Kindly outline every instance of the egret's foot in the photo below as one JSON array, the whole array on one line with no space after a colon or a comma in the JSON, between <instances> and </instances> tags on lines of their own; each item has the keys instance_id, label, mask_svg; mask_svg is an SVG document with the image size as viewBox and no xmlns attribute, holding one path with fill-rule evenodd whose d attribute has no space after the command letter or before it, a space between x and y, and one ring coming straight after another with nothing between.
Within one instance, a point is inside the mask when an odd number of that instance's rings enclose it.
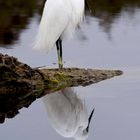
<instances>
[{"instance_id":1,"label":"egret's foot","mask_svg":"<svg viewBox=\"0 0 140 140\"><path fill-rule=\"evenodd\" d=\"M60 57L58 61L58 65L61 70L63 67L63 61L61 57Z\"/></svg>"}]
</instances>

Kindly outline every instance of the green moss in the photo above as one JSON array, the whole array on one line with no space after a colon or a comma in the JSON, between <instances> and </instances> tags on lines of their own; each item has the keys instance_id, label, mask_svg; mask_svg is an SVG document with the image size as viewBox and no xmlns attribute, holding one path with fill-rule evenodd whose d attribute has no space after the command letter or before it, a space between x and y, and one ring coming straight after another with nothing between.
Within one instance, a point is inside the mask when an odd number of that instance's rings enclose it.
<instances>
[{"instance_id":1,"label":"green moss","mask_svg":"<svg viewBox=\"0 0 140 140\"><path fill-rule=\"evenodd\" d=\"M51 79L50 78L47 82L46 80L45 83L47 89L55 91L58 90L62 89L68 86L69 84L68 85L69 82L68 81L70 80L68 76L67 76L61 72L62 73L58 72L60 73L56 73L53 78L52 76Z\"/></svg>"}]
</instances>

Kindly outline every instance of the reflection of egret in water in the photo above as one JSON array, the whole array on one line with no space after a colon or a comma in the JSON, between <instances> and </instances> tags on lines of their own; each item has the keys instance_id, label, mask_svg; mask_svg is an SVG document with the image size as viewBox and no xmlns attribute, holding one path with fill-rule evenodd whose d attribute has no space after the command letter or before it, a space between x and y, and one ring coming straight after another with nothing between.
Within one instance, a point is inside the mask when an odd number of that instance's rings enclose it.
<instances>
[{"instance_id":1,"label":"reflection of egret in water","mask_svg":"<svg viewBox=\"0 0 140 140\"><path fill-rule=\"evenodd\" d=\"M59 93L54 93L46 95L43 99L44 103L46 107L49 119L51 124L56 131L61 135L65 137L72 137L78 140L83 140L87 138L88 136L89 127L90 123L94 110L94 108L89 118L87 110L85 103L78 97L73 88L66 88L66 89L59 91L57 92Z\"/></svg>"}]
</instances>

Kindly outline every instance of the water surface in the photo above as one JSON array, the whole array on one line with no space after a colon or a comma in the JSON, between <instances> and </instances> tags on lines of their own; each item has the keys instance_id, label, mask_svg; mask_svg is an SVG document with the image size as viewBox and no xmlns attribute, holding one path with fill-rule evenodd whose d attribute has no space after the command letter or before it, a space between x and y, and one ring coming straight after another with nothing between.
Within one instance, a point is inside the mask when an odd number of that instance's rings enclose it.
<instances>
[{"instance_id":1,"label":"water surface","mask_svg":"<svg viewBox=\"0 0 140 140\"><path fill-rule=\"evenodd\" d=\"M123 76L104 81L100 83L83 88L81 87L75 89L82 99L85 99L89 113L95 106L95 111L90 128L89 140L95 139L120 140L128 139L126 140L139 139L140 137L139 131L140 129L140 121L139 123L140 113L139 109L140 103L140 94L139 96L140 88L140 47L139 48L140 41L139 37L140 33L140 10L139 8L140 2L135 0L133 2L126 0L124 2L112 0L113 1L104 0L106 5L99 1L95 1L95 7L93 15L87 17L80 30L78 30L72 39L64 42L63 53L66 67L98 68L107 69L119 69L124 71ZM41 3L37 4L31 1L32 10L21 10L23 14L17 14L16 16L20 17L18 23L12 22L8 22L9 18L9 15L5 16L0 15L1 24L0 25L0 52L15 56L21 61L28 64L33 67L39 66L56 67L58 66L53 64L57 62L57 57L55 48L48 54L43 53L32 50L33 43L36 35L40 17L38 13L41 13L42 6ZM35 140L48 138L53 139L65 139L56 133L50 125L44 105L41 99L39 99L31 105L28 109L22 109L19 114L14 119L8 120L0 126L0 132L1 138L7 140L11 139L20 140L24 139L28 140L33 139ZM3 29L8 30L8 39L3 38ZM6 7L8 5L3 2L6 5L2 12L8 13ZM16 12L12 10L14 17ZM15 4L13 8L17 9ZM13 19L9 21L17 21ZM8 26L4 23L10 24Z\"/></svg>"}]
</instances>

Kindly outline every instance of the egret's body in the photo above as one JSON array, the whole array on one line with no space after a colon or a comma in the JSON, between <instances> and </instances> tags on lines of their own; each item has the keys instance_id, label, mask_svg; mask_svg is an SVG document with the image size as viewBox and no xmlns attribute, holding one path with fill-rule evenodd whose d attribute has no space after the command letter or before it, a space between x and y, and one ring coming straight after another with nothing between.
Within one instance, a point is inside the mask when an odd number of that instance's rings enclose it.
<instances>
[{"instance_id":1,"label":"egret's body","mask_svg":"<svg viewBox=\"0 0 140 140\"><path fill-rule=\"evenodd\" d=\"M40 50L47 52L52 49L55 45L55 44L57 45L58 53L59 56L58 57L62 58L62 46L60 41L67 37L71 36L75 30L76 28L81 22L83 18L84 12L84 0L47 0L45 4L42 17L39 28L39 32L37 38L34 48ZM61 59L58 61L62 61Z\"/></svg>"},{"instance_id":2,"label":"egret's body","mask_svg":"<svg viewBox=\"0 0 140 140\"><path fill-rule=\"evenodd\" d=\"M88 136L88 127L90 122L88 114L87 109L84 102L79 98L72 88L67 88L63 90L62 90L57 93L55 93L47 95L43 98L47 111L50 122L54 129L61 135L65 137L72 137L78 140L85 140Z\"/></svg>"}]
</instances>

